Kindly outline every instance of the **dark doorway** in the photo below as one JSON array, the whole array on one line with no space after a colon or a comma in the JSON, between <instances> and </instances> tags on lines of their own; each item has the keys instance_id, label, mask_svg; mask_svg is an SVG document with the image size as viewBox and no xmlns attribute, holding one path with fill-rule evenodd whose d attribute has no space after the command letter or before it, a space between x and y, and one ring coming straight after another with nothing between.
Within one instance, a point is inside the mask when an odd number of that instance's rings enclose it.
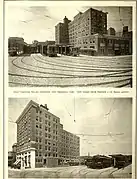
<instances>
[{"instance_id":1,"label":"dark doorway","mask_svg":"<svg viewBox=\"0 0 137 179\"><path fill-rule=\"evenodd\" d=\"M46 159L44 159L44 165L46 165Z\"/></svg>"},{"instance_id":2,"label":"dark doorway","mask_svg":"<svg viewBox=\"0 0 137 179\"><path fill-rule=\"evenodd\" d=\"M121 55L120 50L115 50L115 55Z\"/></svg>"}]
</instances>

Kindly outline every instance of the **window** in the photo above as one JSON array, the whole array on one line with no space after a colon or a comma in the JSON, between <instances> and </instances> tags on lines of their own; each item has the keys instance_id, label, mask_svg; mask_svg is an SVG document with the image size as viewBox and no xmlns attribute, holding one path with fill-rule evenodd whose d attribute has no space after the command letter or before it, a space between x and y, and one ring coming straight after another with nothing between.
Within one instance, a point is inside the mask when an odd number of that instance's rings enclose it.
<instances>
[{"instance_id":1,"label":"window","mask_svg":"<svg viewBox=\"0 0 137 179\"><path fill-rule=\"evenodd\" d=\"M45 137L47 137L47 133L45 133Z\"/></svg>"},{"instance_id":2,"label":"window","mask_svg":"<svg viewBox=\"0 0 137 179\"><path fill-rule=\"evenodd\" d=\"M48 129L46 126L45 128L46 132Z\"/></svg>"},{"instance_id":3,"label":"window","mask_svg":"<svg viewBox=\"0 0 137 179\"><path fill-rule=\"evenodd\" d=\"M48 130L50 133L50 128Z\"/></svg>"},{"instance_id":4,"label":"window","mask_svg":"<svg viewBox=\"0 0 137 179\"><path fill-rule=\"evenodd\" d=\"M52 136L49 134L48 137L49 138Z\"/></svg>"},{"instance_id":5,"label":"window","mask_svg":"<svg viewBox=\"0 0 137 179\"><path fill-rule=\"evenodd\" d=\"M42 121L40 116L39 121L41 122Z\"/></svg>"},{"instance_id":6,"label":"window","mask_svg":"<svg viewBox=\"0 0 137 179\"><path fill-rule=\"evenodd\" d=\"M49 150L52 148L48 147L48 151Z\"/></svg>"},{"instance_id":7,"label":"window","mask_svg":"<svg viewBox=\"0 0 137 179\"><path fill-rule=\"evenodd\" d=\"M38 128L38 125L36 125L36 128Z\"/></svg>"},{"instance_id":8,"label":"window","mask_svg":"<svg viewBox=\"0 0 137 179\"><path fill-rule=\"evenodd\" d=\"M41 130L39 133L40 137L42 134Z\"/></svg>"},{"instance_id":9,"label":"window","mask_svg":"<svg viewBox=\"0 0 137 179\"><path fill-rule=\"evenodd\" d=\"M42 125L40 123L39 127L42 128Z\"/></svg>"},{"instance_id":10,"label":"window","mask_svg":"<svg viewBox=\"0 0 137 179\"><path fill-rule=\"evenodd\" d=\"M47 150L47 146L45 146L45 150Z\"/></svg>"},{"instance_id":11,"label":"window","mask_svg":"<svg viewBox=\"0 0 137 179\"><path fill-rule=\"evenodd\" d=\"M47 114L45 114L46 119L47 118Z\"/></svg>"}]
</instances>

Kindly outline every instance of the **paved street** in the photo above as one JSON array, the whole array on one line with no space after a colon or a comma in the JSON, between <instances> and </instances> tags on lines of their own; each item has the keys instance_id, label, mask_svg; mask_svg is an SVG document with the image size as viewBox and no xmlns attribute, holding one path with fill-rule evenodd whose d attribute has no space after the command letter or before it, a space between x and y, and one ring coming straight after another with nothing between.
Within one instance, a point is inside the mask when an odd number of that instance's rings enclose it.
<instances>
[{"instance_id":1,"label":"paved street","mask_svg":"<svg viewBox=\"0 0 137 179\"><path fill-rule=\"evenodd\" d=\"M42 177L49 178L131 178L131 165L123 169L118 170L117 168L109 167L111 168L99 169L101 170L87 168L86 166L75 166L63 167L49 168L45 168L27 169L23 170L13 169L9 169L9 174L8 172L9 178L44 178Z\"/></svg>"},{"instance_id":2,"label":"paved street","mask_svg":"<svg viewBox=\"0 0 137 179\"><path fill-rule=\"evenodd\" d=\"M131 87L132 69L132 56L110 57L101 57L81 56L77 57L65 56L51 57L43 56L40 54L33 54L29 56L9 57L9 85L12 87L20 86L41 87L52 86L61 87L80 86L84 87L88 86L99 87Z\"/></svg>"}]
</instances>

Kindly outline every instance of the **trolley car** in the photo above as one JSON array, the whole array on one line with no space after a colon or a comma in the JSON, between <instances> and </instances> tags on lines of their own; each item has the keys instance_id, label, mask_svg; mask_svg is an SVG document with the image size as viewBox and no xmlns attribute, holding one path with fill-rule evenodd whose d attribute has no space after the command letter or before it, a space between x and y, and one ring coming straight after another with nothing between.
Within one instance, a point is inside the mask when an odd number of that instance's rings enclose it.
<instances>
[{"instance_id":1,"label":"trolley car","mask_svg":"<svg viewBox=\"0 0 137 179\"><path fill-rule=\"evenodd\" d=\"M91 158L86 160L86 163L85 163L88 168L99 169L105 168L109 167L113 165L113 161L111 157L101 156L94 156Z\"/></svg>"},{"instance_id":2,"label":"trolley car","mask_svg":"<svg viewBox=\"0 0 137 179\"><path fill-rule=\"evenodd\" d=\"M77 47L71 47L70 51L70 55L73 56L79 56L79 49L81 48Z\"/></svg>"},{"instance_id":3,"label":"trolley car","mask_svg":"<svg viewBox=\"0 0 137 179\"><path fill-rule=\"evenodd\" d=\"M48 45L47 48L47 55L50 57L56 57L57 55L57 46L55 45Z\"/></svg>"}]
</instances>

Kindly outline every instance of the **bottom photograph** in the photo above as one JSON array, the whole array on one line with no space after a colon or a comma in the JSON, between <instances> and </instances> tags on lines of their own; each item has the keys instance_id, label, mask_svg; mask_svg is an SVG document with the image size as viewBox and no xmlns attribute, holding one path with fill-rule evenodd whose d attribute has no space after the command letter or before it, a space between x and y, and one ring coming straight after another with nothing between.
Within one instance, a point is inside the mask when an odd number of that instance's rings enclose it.
<instances>
[{"instance_id":1,"label":"bottom photograph","mask_svg":"<svg viewBox=\"0 0 137 179\"><path fill-rule=\"evenodd\" d=\"M106 98L76 97L69 95L47 95L36 98L9 98L8 103L8 178L132 178L132 98Z\"/></svg>"}]
</instances>

